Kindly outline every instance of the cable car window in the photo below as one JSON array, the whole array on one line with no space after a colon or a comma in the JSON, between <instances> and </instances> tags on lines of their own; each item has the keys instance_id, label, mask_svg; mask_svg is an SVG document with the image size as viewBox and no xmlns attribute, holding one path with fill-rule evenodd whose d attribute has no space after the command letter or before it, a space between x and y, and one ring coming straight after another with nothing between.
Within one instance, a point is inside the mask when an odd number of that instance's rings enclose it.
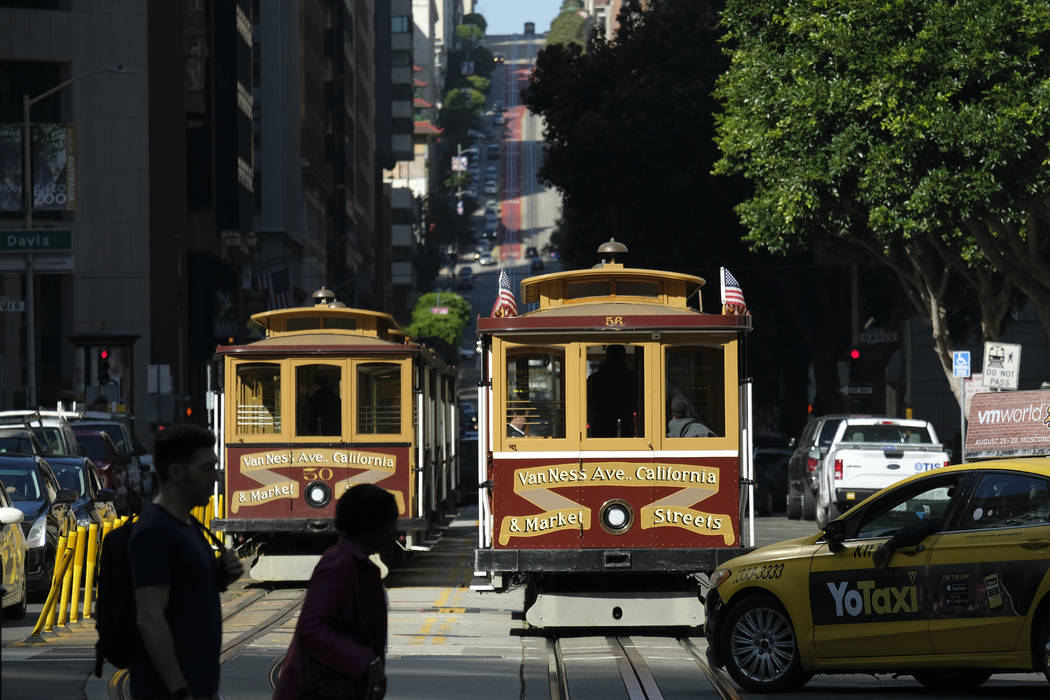
<instances>
[{"instance_id":1,"label":"cable car window","mask_svg":"<svg viewBox=\"0 0 1050 700\"><path fill-rule=\"evenodd\" d=\"M572 282L568 283L566 297L568 299L576 299L588 297L603 297L611 295L611 282L607 281L594 281L592 282Z\"/></svg>"},{"instance_id":2,"label":"cable car window","mask_svg":"<svg viewBox=\"0 0 1050 700\"><path fill-rule=\"evenodd\" d=\"M644 406L643 347L636 345L607 345L587 347L587 397L586 401L587 437L596 438L630 438L644 436Z\"/></svg>"},{"instance_id":3,"label":"cable car window","mask_svg":"<svg viewBox=\"0 0 1050 700\"><path fill-rule=\"evenodd\" d=\"M357 323L356 319L348 318L336 318L330 317L325 319L324 324L325 328L349 330L357 330Z\"/></svg>"},{"instance_id":4,"label":"cable car window","mask_svg":"<svg viewBox=\"0 0 1050 700\"><path fill-rule=\"evenodd\" d=\"M243 435L273 434L281 432L280 365L271 363L253 363L238 365L237 370L236 433Z\"/></svg>"},{"instance_id":5,"label":"cable car window","mask_svg":"<svg viewBox=\"0 0 1050 700\"><path fill-rule=\"evenodd\" d=\"M616 282L615 293L619 296L631 296L655 298L659 296L660 289L659 283L655 282L643 281L620 280Z\"/></svg>"},{"instance_id":6,"label":"cable car window","mask_svg":"<svg viewBox=\"0 0 1050 700\"><path fill-rule=\"evenodd\" d=\"M721 437L725 435L725 409L724 354L721 347L680 346L666 348L665 360L666 392L664 399L666 436L672 438Z\"/></svg>"},{"instance_id":7,"label":"cable car window","mask_svg":"<svg viewBox=\"0 0 1050 700\"><path fill-rule=\"evenodd\" d=\"M357 419L356 432L367 434L397 434L401 432L401 365L389 363L364 363L358 365L356 374L357 392Z\"/></svg>"},{"instance_id":8,"label":"cable car window","mask_svg":"<svg viewBox=\"0 0 1050 700\"><path fill-rule=\"evenodd\" d=\"M342 394L341 367L330 365L311 364L296 367L296 414L297 436L337 436L341 434Z\"/></svg>"},{"instance_id":9,"label":"cable car window","mask_svg":"<svg viewBox=\"0 0 1050 700\"><path fill-rule=\"evenodd\" d=\"M539 347L519 347L507 349L507 397L506 402L507 436L521 438L565 438L565 353L563 348Z\"/></svg>"},{"instance_id":10,"label":"cable car window","mask_svg":"<svg viewBox=\"0 0 1050 700\"><path fill-rule=\"evenodd\" d=\"M317 317L308 318L290 318L286 320L285 331L315 330L320 328L321 319Z\"/></svg>"}]
</instances>

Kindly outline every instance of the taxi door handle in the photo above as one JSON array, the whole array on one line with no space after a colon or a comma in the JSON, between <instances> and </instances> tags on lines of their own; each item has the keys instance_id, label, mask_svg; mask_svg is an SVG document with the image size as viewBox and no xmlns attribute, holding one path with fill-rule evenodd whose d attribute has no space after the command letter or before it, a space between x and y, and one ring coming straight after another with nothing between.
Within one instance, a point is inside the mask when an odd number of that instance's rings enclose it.
<instances>
[{"instance_id":1,"label":"taxi door handle","mask_svg":"<svg viewBox=\"0 0 1050 700\"><path fill-rule=\"evenodd\" d=\"M1050 547L1050 540L1028 540L1020 543L1020 547L1031 550L1038 550Z\"/></svg>"},{"instance_id":2,"label":"taxi door handle","mask_svg":"<svg viewBox=\"0 0 1050 700\"><path fill-rule=\"evenodd\" d=\"M916 555L922 552L926 549L924 545L920 544L914 547L902 548L896 550L896 553L912 556Z\"/></svg>"}]
</instances>

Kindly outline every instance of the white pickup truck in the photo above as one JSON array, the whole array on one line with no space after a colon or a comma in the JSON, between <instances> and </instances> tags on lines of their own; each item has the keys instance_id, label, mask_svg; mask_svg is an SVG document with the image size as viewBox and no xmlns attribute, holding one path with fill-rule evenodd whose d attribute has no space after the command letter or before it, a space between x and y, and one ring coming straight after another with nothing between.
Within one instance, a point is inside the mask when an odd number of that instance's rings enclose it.
<instances>
[{"instance_id":1,"label":"white pickup truck","mask_svg":"<svg viewBox=\"0 0 1050 700\"><path fill-rule=\"evenodd\" d=\"M820 468L816 520L821 528L850 508L880 490L910 475L947 466L951 458L939 442L935 429L929 422L922 420L875 417L850 418L841 422Z\"/></svg>"}]
</instances>

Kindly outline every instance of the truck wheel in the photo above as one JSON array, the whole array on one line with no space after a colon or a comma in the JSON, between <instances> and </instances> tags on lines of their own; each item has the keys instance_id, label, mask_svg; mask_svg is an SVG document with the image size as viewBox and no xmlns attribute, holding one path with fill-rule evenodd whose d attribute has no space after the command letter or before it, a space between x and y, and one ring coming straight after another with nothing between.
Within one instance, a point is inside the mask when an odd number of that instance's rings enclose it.
<instances>
[{"instance_id":1,"label":"truck wheel","mask_svg":"<svg viewBox=\"0 0 1050 700\"><path fill-rule=\"evenodd\" d=\"M816 516L816 497L805 485L800 491L802 518L805 520L814 520Z\"/></svg>"},{"instance_id":2,"label":"truck wheel","mask_svg":"<svg viewBox=\"0 0 1050 700\"><path fill-rule=\"evenodd\" d=\"M788 519L797 520L801 518L802 510L801 496L789 484L786 500L786 516Z\"/></svg>"},{"instance_id":3,"label":"truck wheel","mask_svg":"<svg viewBox=\"0 0 1050 700\"><path fill-rule=\"evenodd\" d=\"M803 686L810 678L801 665L797 641L789 616L777 600L770 595L760 594L745 598L733 607L727 616L721 640L726 669L736 682L746 690L762 693L790 691Z\"/></svg>"}]
</instances>

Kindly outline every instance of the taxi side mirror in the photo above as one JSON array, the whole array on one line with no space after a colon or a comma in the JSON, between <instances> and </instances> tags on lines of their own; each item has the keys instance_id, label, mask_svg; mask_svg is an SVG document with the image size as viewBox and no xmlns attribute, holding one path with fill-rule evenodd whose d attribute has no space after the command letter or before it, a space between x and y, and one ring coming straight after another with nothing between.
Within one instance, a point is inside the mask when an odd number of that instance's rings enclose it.
<instances>
[{"instance_id":1,"label":"taxi side mirror","mask_svg":"<svg viewBox=\"0 0 1050 700\"><path fill-rule=\"evenodd\" d=\"M95 500L99 502L115 502L115 492L113 489L105 488L100 488L97 493Z\"/></svg>"},{"instance_id":2,"label":"taxi side mirror","mask_svg":"<svg viewBox=\"0 0 1050 700\"><path fill-rule=\"evenodd\" d=\"M57 493L56 500L57 503L72 503L77 500L78 496L77 492L71 489L59 489Z\"/></svg>"},{"instance_id":3,"label":"taxi side mirror","mask_svg":"<svg viewBox=\"0 0 1050 700\"><path fill-rule=\"evenodd\" d=\"M829 549L832 553L837 553L843 549L843 543L846 537L845 527L845 523L839 520L835 520L828 523L822 530Z\"/></svg>"}]
</instances>

